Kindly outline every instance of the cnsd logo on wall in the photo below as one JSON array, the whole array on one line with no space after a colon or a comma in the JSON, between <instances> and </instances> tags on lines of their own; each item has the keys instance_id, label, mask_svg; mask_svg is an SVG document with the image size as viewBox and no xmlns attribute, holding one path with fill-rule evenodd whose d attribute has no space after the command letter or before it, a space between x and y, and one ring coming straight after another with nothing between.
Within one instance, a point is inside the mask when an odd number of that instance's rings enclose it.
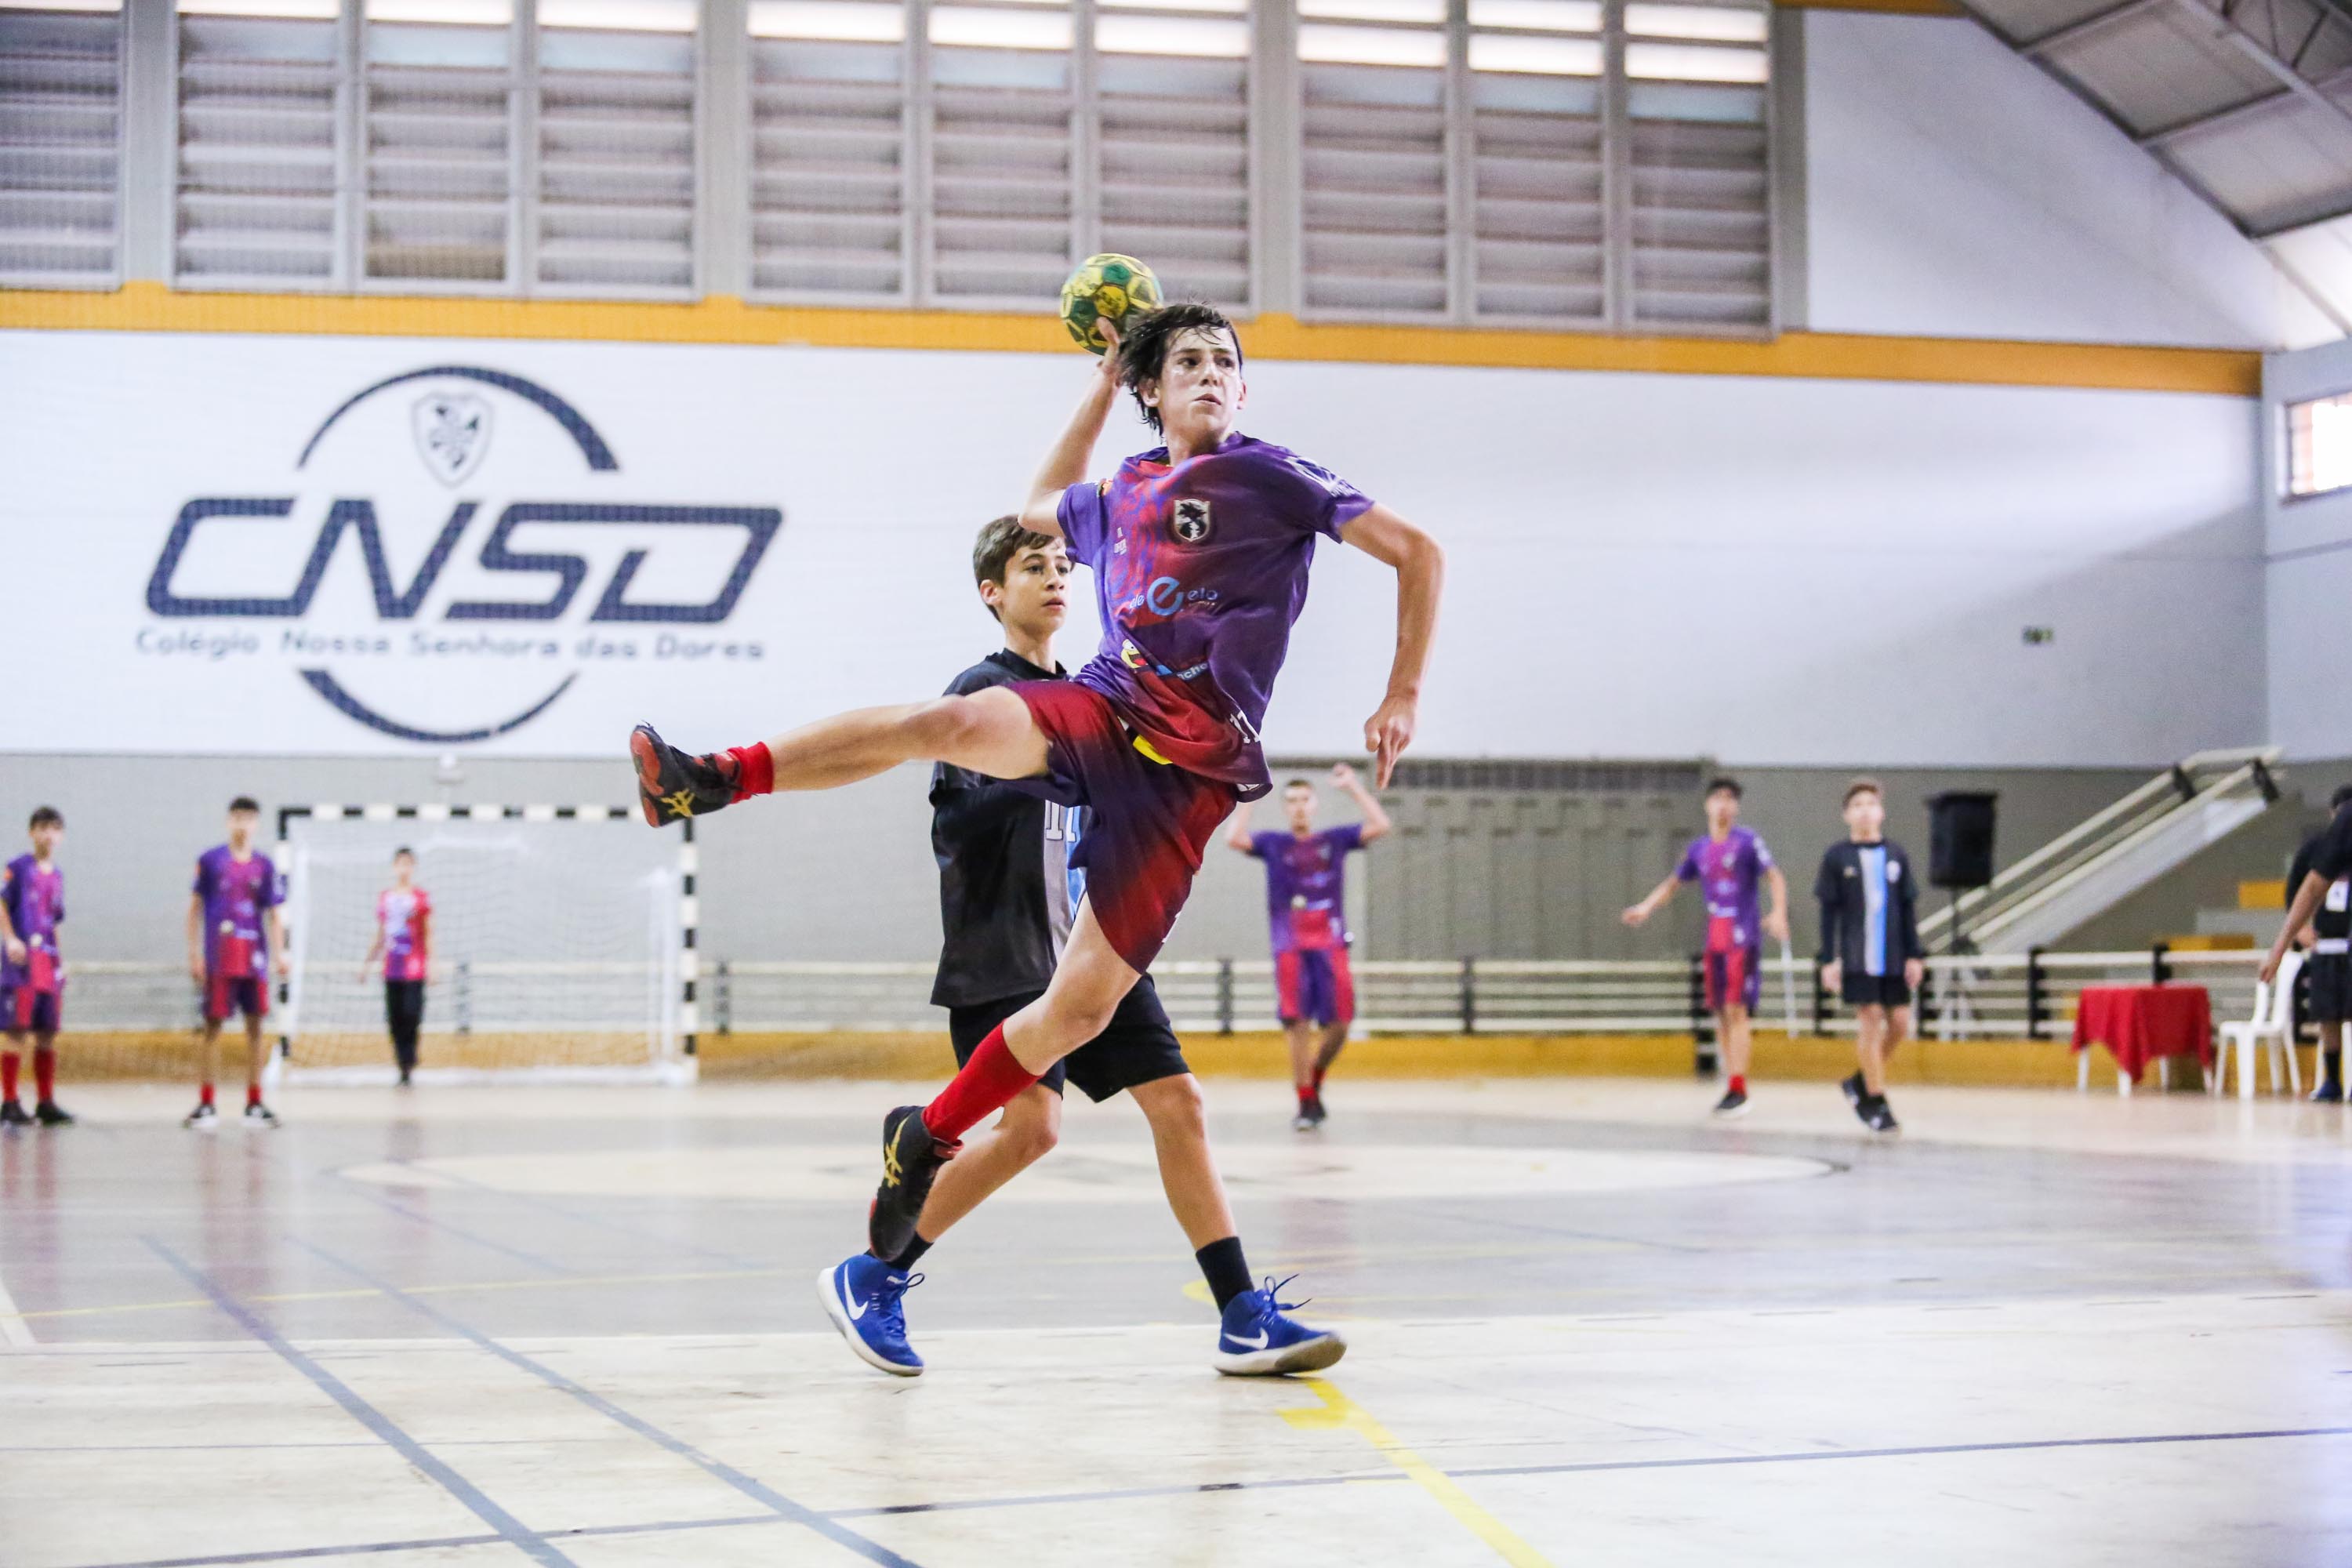
<instances>
[{"instance_id":1,"label":"cnsd logo on wall","mask_svg":"<svg viewBox=\"0 0 2352 1568\"><path fill-rule=\"evenodd\" d=\"M403 740L440 744L484 741L517 730L551 710L583 677L614 665L761 660L765 648L725 626L783 521L778 507L667 503L647 491L692 471L677 454L656 455L650 479L625 471L619 455L582 410L550 388L512 374L470 365L438 365L388 377L345 398L299 447L284 477L249 495L194 497L179 509L147 581L146 607L163 621L138 634L141 651L243 668L274 663L346 719Z\"/></svg>"}]
</instances>

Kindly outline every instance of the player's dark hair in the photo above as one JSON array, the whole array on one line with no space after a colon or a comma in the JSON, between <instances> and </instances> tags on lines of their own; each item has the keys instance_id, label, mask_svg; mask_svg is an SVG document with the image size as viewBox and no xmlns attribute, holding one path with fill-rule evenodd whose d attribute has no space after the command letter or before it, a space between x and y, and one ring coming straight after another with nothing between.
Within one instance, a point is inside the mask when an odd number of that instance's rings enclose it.
<instances>
[{"instance_id":1,"label":"player's dark hair","mask_svg":"<svg viewBox=\"0 0 2352 1568\"><path fill-rule=\"evenodd\" d=\"M1306 789L1313 794L1314 786L1310 780L1304 777L1293 777L1285 784L1284 788L1285 794L1293 789Z\"/></svg>"},{"instance_id":2,"label":"player's dark hair","mask_svg":"<svg viewBox=\"0 0 2352 1568\"><path fill-rule=\"evenodd\" d=\"M2329 805L2331 811L2339 809L2348 802L2352 802L2352 783L2347 783L2337 787L2331 796Z\"/></svg>"},{"instance_id":3,"label":"player's dark hair","mask_svg":"<svg viewBox=\"0 0 2352 1568\"><path fill-rule=\"evenodd\" d=\"M242 812L258 814L260 810L259 803L252 797L241 795L232 800L227 810L232 814Z\"/></svg>"},{"instance_id":4,"label":"player's dark hair","mask_svg":"<svg viewBox=\"0 0 2352 1568\"><path fill-rule=\"evenodd\" d=\"M1711 796L1719 792L1728 792L1736 800L1744 799L1744 789L1737 780L1727 775L1720 775L1709 781L1703 794L1703 797Z\"/></svg>"},{"instance_id":5,"label":"player's dark hair","mask_svg":"<svg viewBox=\"0 0 2352 1568\"><path fill-rule=\"evenodd\" d=\"M1192 331L1222 331L1234 340L1237 364L1243 358L1238 335L1228 318L1214 307L1198 300L1169 304L1144 316L1129 318L1119 341L1119 383L1131 391L1142 416L1155 432L1163 428L1160 411L1146 404L1141 392L1142 383L1160 380L1171 346L1182 333Z\"/></svg>"},{"instance_id":6,"label":"player's dark hair","mask_svg":"<svg viewBox=\"0 0 2352 1568\"><path fill-rule=\"evenodd\" d=\"M981 528L972 552L972 566L976 585L992 583L1003 587L1010 561L1024 550L1046 548L1055 542L1052 536L1027 530L1017 516L1008 514L992 520ZM986 606L993 618L1003 618L994 606Z\"/></svg>"},{"instance_id":7,"label":"player's dark hair","mask_svg":"<svg viewBox=\"0 0 2352 1568\"><path fill-rule=\"evenodd\" d=\"M34 810L29 818L28 829L37 829L43 826L54 825L60 827L64 826L64 819L60 812L51 806L44 805Z\"/></svg>"},{"instance_id":8,"label":"player's dark hair","mask_svg":"<svg viewBox=\"0 0 2352 1568\"><path fill-rule=\"evenodd\" d=\"M392 858L395 861L404 857L415 860L415 855L413 849L405 845L396 848Z\"/></svg>"},{"instance_id":9,"label":"player's dark hair","mask_svg":"<svg viewBox=\"0 0 2352 1568\"><path fill-rule=\"evenodd\" d=\"M1856 795L1865 793L1879 796L1883 803L1885 792L1879 781L1870 776L1860 776L1852 780L1847 786L1841 805L1849 805Z\"/></svg>"}]
</instances>

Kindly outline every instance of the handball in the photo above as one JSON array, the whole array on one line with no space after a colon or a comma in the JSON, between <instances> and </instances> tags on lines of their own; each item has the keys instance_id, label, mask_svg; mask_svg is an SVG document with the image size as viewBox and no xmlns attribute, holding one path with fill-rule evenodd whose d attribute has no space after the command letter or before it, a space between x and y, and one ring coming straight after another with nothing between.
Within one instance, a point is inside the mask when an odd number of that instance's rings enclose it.
<instances>
[{"instance_id":1,"label":"handball","mask_svg":"<svg viewBox=\"0 0 2352 1568\"><path fill-rule=\"evenodd\" d=\"M1061 316L1073 340L1097 356L1106 353L1110 345L1100 331L1100 322L1109 319L1123 331L1132 318L1159 308L1163 302L1158 281L1149 267L1134 258L1117 254L1097 254L1087 258L1069 276L1061 291Z\"/></svg>"}]
</instances>

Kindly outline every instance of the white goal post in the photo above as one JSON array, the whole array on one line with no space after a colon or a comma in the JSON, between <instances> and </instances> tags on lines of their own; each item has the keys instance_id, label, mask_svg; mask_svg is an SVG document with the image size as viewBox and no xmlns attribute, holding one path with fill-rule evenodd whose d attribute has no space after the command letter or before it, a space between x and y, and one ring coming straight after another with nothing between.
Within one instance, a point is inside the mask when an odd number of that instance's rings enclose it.
<instances>
[{"instance_id":1,"label":"white goal post","mask_svg":"<svg viewBox=\"0 0 2352 1568\"><path fill-rule=\"evenodd\" d=\"M377 931L377 894L392 884L394 851L414 851L416 882L431 900L425 1002L418 1081L694 1082L696 1072L698 949L697 851L690 820L680 837L647 832L636 809L604 805L394 804L281 806L275 858L282 880L288 952L278 974L272 1078L301 1082L390 1083L395 1078L382 963L362 963Z\"/></svg>"}]
</instances>

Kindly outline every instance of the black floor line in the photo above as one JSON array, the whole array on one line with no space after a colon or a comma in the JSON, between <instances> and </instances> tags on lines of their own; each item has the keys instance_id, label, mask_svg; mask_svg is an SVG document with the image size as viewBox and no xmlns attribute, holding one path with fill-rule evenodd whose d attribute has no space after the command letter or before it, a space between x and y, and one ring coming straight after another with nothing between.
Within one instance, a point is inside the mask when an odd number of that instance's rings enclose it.
<instances>
[{"instance_id":1,"label":"black floor line","mask_svg":"<svg viewBox=\"0 0 2352 1568\"><path fill-rule=\"evenodd\" d=\"M205 1273L152 1237L142 1237L147 1247L255 1339L269 1348L355 1419L491 1528L501 1539L549 1568L578 1568L572 1560L529 1529L320 1363L285 1340L271 1326Z\"/></svg>"},{"instance_id":2,"label":"black floor line","mask_svg":"<svg viewBox=\"0 0 2352 1568\"><path fill-rule=\"evenodd\" d=\"M422 1317L565 1393L619 1425L693 1464L719 1480L785 1518L885 1568L920 1568L912 1561L782 1494L761 1481L707 1454L648 1421L627 1411L550 1366L511 1348L354 1264L298 1237L294 1244L402 1303Z\"/></svg>"}]
</instances>

